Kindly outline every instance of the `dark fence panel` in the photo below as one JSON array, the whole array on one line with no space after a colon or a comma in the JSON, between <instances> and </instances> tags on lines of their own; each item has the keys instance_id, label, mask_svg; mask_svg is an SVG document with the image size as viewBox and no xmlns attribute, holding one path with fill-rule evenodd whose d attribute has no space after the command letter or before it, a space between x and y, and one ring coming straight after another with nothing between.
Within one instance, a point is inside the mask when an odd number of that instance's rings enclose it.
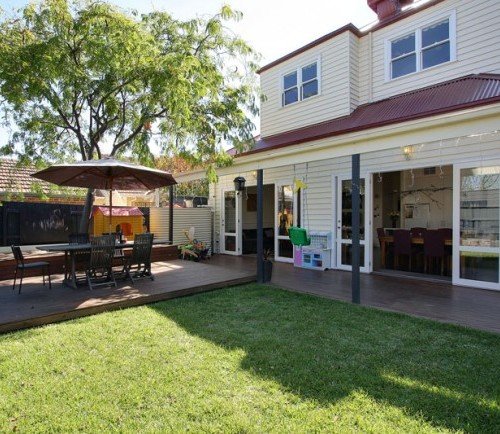
<instances>
[{"instance_id":1,"label":"dark fence panel","mask_svg":"<svg viewBox=\"0 0 500 434\"><path fill-rule=\"evenodd\" d=\"M27 245L36 244L46 244L62 242L67 242L69 233L77 232L80 218L84 207L79 205L40 203L8 202L4 202L0 210L1 217L0 222L0 242L5 246L13 244Z\"/></svg>"}]
</instances>

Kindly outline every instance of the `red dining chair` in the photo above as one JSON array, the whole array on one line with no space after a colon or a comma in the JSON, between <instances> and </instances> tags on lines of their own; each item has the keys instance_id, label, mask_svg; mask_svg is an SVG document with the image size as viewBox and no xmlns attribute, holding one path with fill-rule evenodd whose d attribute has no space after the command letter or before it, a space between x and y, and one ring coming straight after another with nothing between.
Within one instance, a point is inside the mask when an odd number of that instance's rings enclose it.
<instances>
[{"instance_id":1,"label":"red dining chair","mask_svg":"<svg viewBox=\"0 0 500 434\"><path fill-rule=\"evenodd\" d=\"M445 245L444 250L445 248L445 255L447 270L447 275L451 274L452 254L452 246L450 245ZM450 228L439 228L438 231L443 235L444 241L448 240L452 240L453 236L453 230Z\"/></svg>"},{"instance_id":2,"label":"red dining chair","mask_svg":"<svg viewBox=\"0 0 500 434\"><path fill-rule=\"evenodd\" d=\"M399 259L401 255L408 256L409 260L409 272L412 268L412 252L411 235L409 230L398 229L394 231L394 267L396 270L399 266Z\"/></svg>"},{"instance_id":3,"label":"red dining chair","mask_svg":"<svg viewBox=\"0 0 500 434\"><path fill-rule=\"evenodd\" d=\"M427 228L419 227L412 227L410 231L412 239L413 238L423 238L424 234L427 230Z\"/></svg>"},{"instance_id":4,"label":"red dining chair","mask_svg":"<svg viewBox=\"0 0 500 434\"><path fill-rule=\"evenodd\" d=\"M444 275L444 268L445 248L444 239L443 233L437 230L429 230L424 233L424 257L425 255L424 272L426 273L428 272L429 262L435 259L440 260L440 265L441 275Z\"/></svg>"},{"instance_id":5,"label":"red dining chair","mask_svg":"<svg viewBox=\"0 0 500 434\"><path fill-rule=\"evenodd\" d=\"M387 268L387 266L388 258L393 256L393 248L392 243L386 243L386 246L384 262L381 264L385 263ZM379 241L379 245L382 246L382 243L381 238L387 236L386 232L384 228L377 228L377 236ZM379 253L382 254L382 253L383 252Z\"/></svg>"},{"instance_id":6,"label":"red dining chair","mask_svg":"<svg viewBox=\"0 0 500 434\"><path fill-rule=\"evenodd\" d=\"M423 271L424 265L424 249L423 244L419 245L413 244L412 247L417 260L417 268L419 272ZM410 229L411 238L417 238L422 239L424 238L424 234L427 230L427 228L421 227L414 227Z\"/></svg>"}]
</instances>

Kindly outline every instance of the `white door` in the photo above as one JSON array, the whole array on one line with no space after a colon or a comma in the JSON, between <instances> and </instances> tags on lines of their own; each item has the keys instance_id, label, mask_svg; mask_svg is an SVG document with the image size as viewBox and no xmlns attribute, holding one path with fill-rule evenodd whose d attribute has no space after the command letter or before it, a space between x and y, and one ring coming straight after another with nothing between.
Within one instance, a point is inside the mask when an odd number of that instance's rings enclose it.
<instances>
[{"instance_id":1,"label":"white door","mask_svg":"<svg viewBox=\"0 0 500 434\"><path fill-rule=\"evenodd\" d=\"M293 246L289 238L288 229L292 226L296 226L296 208L297 204L296 195L293 190L293 183L276 183L275 188L275 260L285 262L293 262Z\"/></svg>"},{"instance_id":2,"label":"white door","mask_svg":"<svg viewBox=\"0 0 500 434\"><path fill-rule=\"evenodd\" d=\"M241 255L241 195L242 194L230 189L222 191L222 205L221 228L221 238L220 242L221 248L221 253L236 255Z\"/></svg>"},{"instance_id":3,"label":"white door","mask_svg":"<svg viewBox=\"0 0 500 434\"><path fill-rule=\"evenodd\" d=\"M352 182L350 177L347 176L338 178L337 187L337 215L336 246L337 268L347 270L351 270L352 266ZM370 195L368 193L370 177L362 177L360 180L360 214L360 270L363 272L369 272L370 244L370 229L369 212L365 212L369 207L368 199Z\"/></svg>"},{"instance_id":4,"label":"white door","mask_svg":"<svg viewBox=\"0 0 500 434\"><path fill-rule=\"evenodd\" d=\"M454 210L453 221L453 283L489 289L500 290L500 243L499 239L500 225L500 162L490 163L486 166L478 167L471 165L454 165L454 174L453 203Z\"/></svg>"}]
</instances>

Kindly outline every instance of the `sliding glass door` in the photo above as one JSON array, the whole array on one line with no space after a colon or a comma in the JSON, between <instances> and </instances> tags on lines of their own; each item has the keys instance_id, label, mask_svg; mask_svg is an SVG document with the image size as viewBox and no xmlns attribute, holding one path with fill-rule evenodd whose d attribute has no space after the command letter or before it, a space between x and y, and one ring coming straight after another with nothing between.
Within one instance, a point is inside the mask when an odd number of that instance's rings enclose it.
<instances>
[{"instance_id":1,"label":"sliding glass door","mask_svg":"<svg viewBox=\"0 0 500 434\"><path fill-rule=\"evenodd\" d=\"M494 165L479 167L471 167L462 165L454 167L454 229L453 252L453 283L500 290L500 245L499 241L500 223L500 165Z\"/></svg>"}]
</instances>

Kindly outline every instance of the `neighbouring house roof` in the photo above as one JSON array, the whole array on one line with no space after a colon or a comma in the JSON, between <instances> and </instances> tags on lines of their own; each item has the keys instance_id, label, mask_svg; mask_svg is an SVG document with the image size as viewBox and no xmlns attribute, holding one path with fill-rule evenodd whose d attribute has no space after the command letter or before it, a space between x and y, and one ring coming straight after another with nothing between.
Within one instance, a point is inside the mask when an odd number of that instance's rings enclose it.
<instances>
[{"instance_id":1,"label":"neighbouring house roof","mask_svg":"<svg viewBox=\"0 0 500 434\"><path fill-rule=\"evenodd\" d=\"M17 161L6 158L0 158L0 193L12 193L35 194L41 192L48 195L50 192L50 184L44 181L34 179L30 175L37 171L36 167L28 166L20 166Z\"/></svg>"},{"instance_id":2,"label":"neighbouring house roof","mask_svg":"<svg viewBox=\"0 0 500 434\"><path fill-rule=\"evenodd\" d=\"M367 30L361 30L353 24L350 23L333 31L279 58L260 68L257 72L259 74L300 54L337 36L345 32L349 31L359 37L361 37L415 14L446 0L431 0L426 3L420 4L416 4L411 7L398 12L368 28Z\"/></svg>"},{"instance_id":3,"label":"neighbouring house roof","mask_svg":"<svg viewBox=\"0 0 500 434\"><path fill-rule=\"evenodd\" d=\"M143 216L142 212L139 208L135 207L112 207L112 217L135 216ZM93 208L93 215L99 212L106 216L110 216L109 206L97 206Z\"/></svg>"},{"instance_id":4,"label":"neighbouring house roof","mask_svg":"<svg viewBox=\"0 0 500 434\"><path fill-rule=\"evenodd\" d=\"M375 102L362 105L356 108L350 115L334 119L302 128L281 133L263 138L256 142L250 150L237 154L234 149L227 151L232 155L246 155L320 139L418 119L488 104L500 102L500 74L477 74L459 78L395 96Z\"/></svg>"}]
</instances>

